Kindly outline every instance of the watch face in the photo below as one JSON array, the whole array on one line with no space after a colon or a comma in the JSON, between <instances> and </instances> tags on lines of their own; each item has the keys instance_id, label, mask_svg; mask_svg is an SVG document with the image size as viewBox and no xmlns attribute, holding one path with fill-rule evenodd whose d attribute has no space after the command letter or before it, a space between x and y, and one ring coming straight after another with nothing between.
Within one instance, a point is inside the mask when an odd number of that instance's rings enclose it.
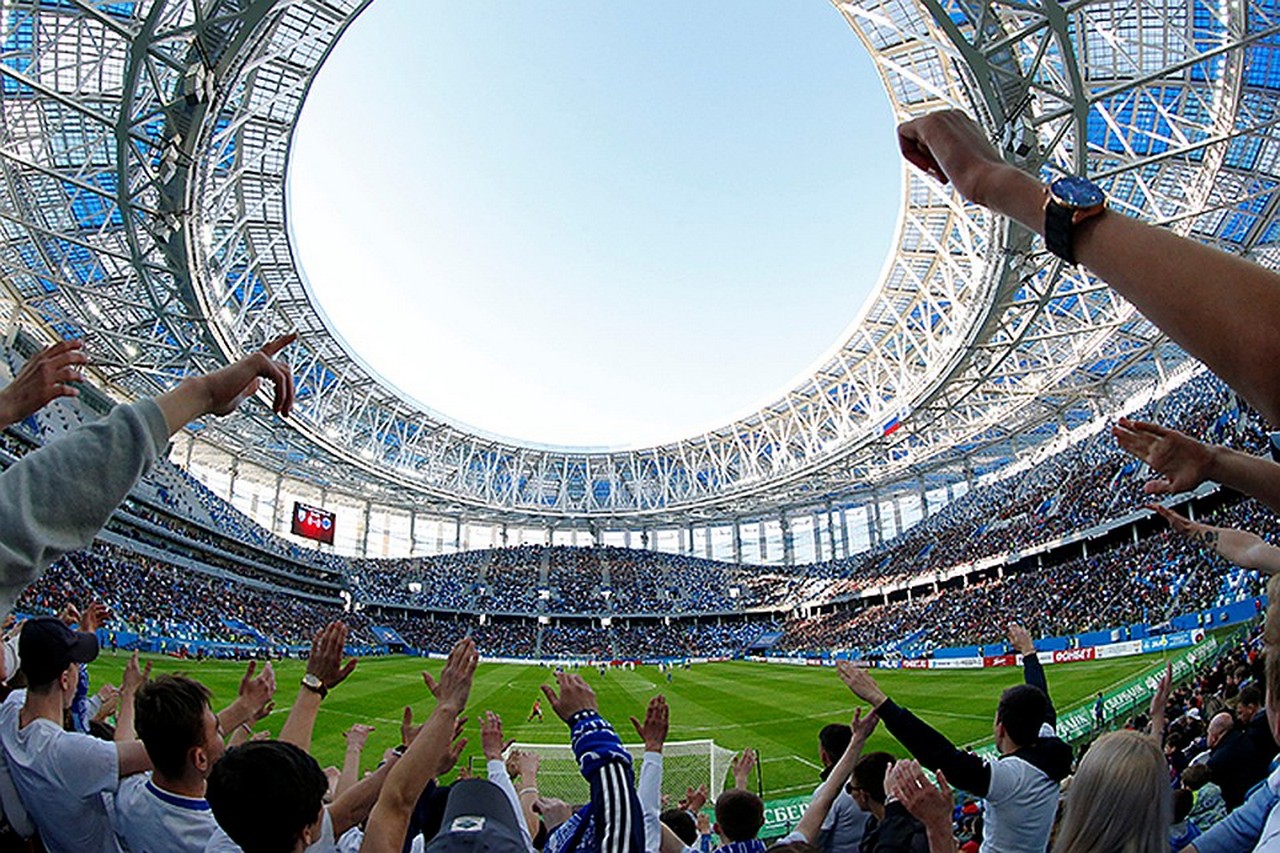
<instances>
[{"instance_id":1,"label":"watch face","mask_svg":"<svg viewBox=\"0 0 1280 853\"><path fill-rule=\"evenodd\" d=\"M1105 193L1095 184L1086 178L1078 176L1065 176L1054 181L1050 186L1050 191L1054 198L1062 205L1073 208L1087 208L1103 204L1105 200Z\"/></svg>"}]
</instances>

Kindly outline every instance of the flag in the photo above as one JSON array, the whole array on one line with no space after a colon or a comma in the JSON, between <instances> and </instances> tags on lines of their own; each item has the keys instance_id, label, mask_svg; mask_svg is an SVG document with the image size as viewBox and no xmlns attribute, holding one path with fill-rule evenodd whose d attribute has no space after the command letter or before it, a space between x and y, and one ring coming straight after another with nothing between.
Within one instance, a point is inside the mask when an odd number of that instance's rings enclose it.
<instances>
[{"instance_id":1,"label":"flag","mask_svg":"<svg viewBox=\"0 0 1280 853\"><path fill-rule=\"evenodd\" d=\"M898 416L895 415L883 425L882 436L889 436L900 428L902 424Z\"/></svg>"}]
</instances>

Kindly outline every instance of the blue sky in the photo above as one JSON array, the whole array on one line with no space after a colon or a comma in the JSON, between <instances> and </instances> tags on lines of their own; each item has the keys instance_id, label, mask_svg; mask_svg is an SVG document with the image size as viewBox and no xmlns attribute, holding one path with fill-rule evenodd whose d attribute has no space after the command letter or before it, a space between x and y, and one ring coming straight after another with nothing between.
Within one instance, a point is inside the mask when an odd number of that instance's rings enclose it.
<instances>
[{"instance_id":1,"label":"blue sky","mask_svg":"<svg viewBox=\"0 0 1280 853\"><path fill-rule=\"evenodd\" d=\"M292 154L290 216L302 267L336 330L384 377L437 412L488 431L532 442L591 446L651 443L714 427L776 395L839 340L878 278L899 213L900 173L889 105L862 46L830 4L748 0L730 5L687 2L506 4L377 0L346 32L317 78L303 111Z\"/></svg>"}]
</instances>

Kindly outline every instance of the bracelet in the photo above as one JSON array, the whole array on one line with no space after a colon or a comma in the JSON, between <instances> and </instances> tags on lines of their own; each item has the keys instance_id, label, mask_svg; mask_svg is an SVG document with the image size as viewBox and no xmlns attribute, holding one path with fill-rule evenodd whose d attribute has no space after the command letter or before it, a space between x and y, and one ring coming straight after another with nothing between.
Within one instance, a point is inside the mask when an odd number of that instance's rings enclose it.
<instances>
[{"instance_id":1,"label":"bracelet","mask_svg":"<svg viewBox=\"0 0 1280 853\"><path fill-rule=\"evenodd\" d=\"M526 787L519 790L518 796L523 796L528 793L539 794L538 788L530 786L531 787Z\"/></svg>"},{"instance_id":2,"label":"bracelet","mask_svg":"<svg viewBox=\"0 0 1280 853\"><path fill-rule=\"evenodd\" d=\"M243 729L247 734L252 735L253 731L252 726L248 722L244 722L240 724L239 728Z\"/></svg>"}]
</instances>

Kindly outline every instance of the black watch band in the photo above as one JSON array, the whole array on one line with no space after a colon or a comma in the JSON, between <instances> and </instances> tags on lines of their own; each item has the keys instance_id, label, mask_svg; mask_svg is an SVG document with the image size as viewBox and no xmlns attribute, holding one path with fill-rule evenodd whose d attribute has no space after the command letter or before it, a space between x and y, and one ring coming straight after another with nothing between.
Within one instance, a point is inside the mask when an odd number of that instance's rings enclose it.
<instances>
[{"instance_id":1,"label":"black watch band","mask_svg":"<svg viewBox=\"0 0 1280 853\"><path fill-rule=\"evenodd\" d=\"M1074 210L1050 199L1045 206L1045 243L1050 252L1071 264L1076 264L1073 248L1073 224Z\"/></svg>"}]
</instances>

